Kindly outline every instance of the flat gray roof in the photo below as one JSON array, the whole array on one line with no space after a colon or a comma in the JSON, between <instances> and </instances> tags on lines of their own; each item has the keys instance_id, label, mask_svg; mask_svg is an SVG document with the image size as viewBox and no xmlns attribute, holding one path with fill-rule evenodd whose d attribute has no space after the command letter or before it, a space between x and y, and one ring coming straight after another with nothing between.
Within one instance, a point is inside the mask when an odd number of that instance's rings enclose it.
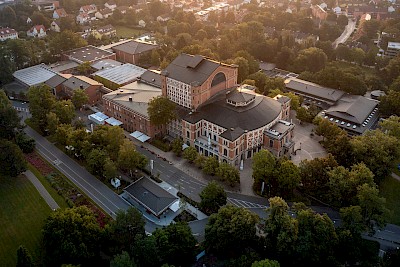
<instances>
[{"instance_id":1,"label":"flat gray roof","mask_svg":"<svg viewBox=\"0 0 400 267\"><path fill-rule=\"evenodd\" d=\"M29 86L34 86L43 83L49 79L56 75L56 73L50 70L46 65L42 64L38 65L37 65L23 69L14 72L13 74L14 78L26 85Z\"/></svg>"},{"instance_id":2,"label":"flat gray roof","mask_svg":"<svg viewBox=\"0 0 400 267\"><path fill-rule=\"evenodd\" d=\"M343 91L329 88L307 81L296 78L290 78L286 80L285 79L285 84L286 88L290 91L292 90L295 91L311 96L325 100L335 102L339 100L345 93Z\"/></svg>"},{"instance_id":3,"label":"flat gray roof","mask_svg":"<svg viewBox=\"0 0 400 267\"><path fill-rule=\"evenodd\" d=\"M98 61L94 63L91 65L94 69L98 70L109 69L118 66L122 65L124 64L115 60L109 59L104 59L99 61Z\"/></svg>"},{"instance_id":4,"label":"flat gray roof","mask_svg":"<svg viewBox=\"0 0 400 267\"><path fill-rule=\"evenodd\" d=\"M114 67L114 68L107 69L96 72L92 75L97 76L103 78L116 84L122 85L133 81L140 77L146 70L146 69L130 64L125 64L123 65Z\"/></svg>"},{"instance_id":5,"label":"flat gray roof","mask_svg":"<svg viewBox=\"0 0 400 267\"><path fill-rule=\"evenodd\" d=\"M75 68L80 65L76 62L69 60L65 61L61 61L48 65L48 66L51 70L56 72L60 72L71 69Z\"/></svg>"},{"instance_id":6,"label":"flat gray roof","mask_svg":"<svg viewBox=\"0 0 400 267\"><path fill-rule=\"evenodd\" d=\"M70 60L72 60L80 64L84 62L91 62L103 59L104 58L108 57L114 54L114 53L104 50L90 45L88 46L79 48L65 52L64 55L68 56Z\"/></svg>"},{"instance_id":7,"label":"flat gray roof","mask_svg":"<svg viewBox=\"0 0 400 267\"><path fill-rule=\"evenodd\" d=\"M157 48L159 46L150 43L137 41L134 40L130 40L130 41L119 44L112 47L110 47L114 50L116 50L124 52L130 54L139 54L145 52L150 51Z\"/></svg>"},{"instance_id":8,"label":"flat gray roof","mask_svg":"<svg viewBox=\"0 0 400 267\"><path fill-rule=\"evenodd\" d=\"M142 178L134 183L133 183L124 189L129 195L131 197L149 210L154 214L158 216L173 204L178 198L173 195L162 188L152 181L147 178Z\"/></svg>"}]
</instances>

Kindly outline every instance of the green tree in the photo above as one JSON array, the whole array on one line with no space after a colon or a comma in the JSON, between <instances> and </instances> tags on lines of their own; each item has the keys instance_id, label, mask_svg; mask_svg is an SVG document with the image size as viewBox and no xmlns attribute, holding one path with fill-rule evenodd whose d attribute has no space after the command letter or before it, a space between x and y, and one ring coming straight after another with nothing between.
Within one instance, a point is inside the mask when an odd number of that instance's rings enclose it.
<instances>
[{"instance_id":1,"label":"green tree","mask_svg":"<svg viewBox=\"0 0 400 267\"><path fill-rule=\"evenodd\" d=\"M386 96L384 96L380 97L380 103L379 108L380 106L380 112L384 117L388 117L393 115L398 116L400 116L400 107L398 104L400 100L400 91L396 91L390 90Z\"/></svg>"},{"instance_id":2,"label":"green tree","mask_svg":"<svg viewBox=\"0 0 400 267\"><path fill-rule=\"evenodd\" d=\"M378 188L374 185L370 185L366 183L358 187L358 191L357 196L361 209L361 213L365 224L371 232L374 232L374 226L376 225L381 228L385 227L386 220L387 214L388 216L388 211L386 207L386 199L379 196L379 192Z\"/></svg>"},{"instance_id":3,"label":"green tree","mask_svg":"<svg viewBox=\"0 0 400 267\"><path fill-rule=\"evenodd\" d=\"M32 153L35 147L35 140L32 138L27 136L24 132L21 132L16 135L15 142L22 151L24 153Z\"/></svg>"},{"instance_id":4,"label":"green tree","mask_svg":"<svg viewBox=\"0 0 400 267\"><path fill-rule=\"evenodd\" d=\"M72 125L68 124L62 124L57 127L57 128L54 136L57 143L61 144L63 146L69 144L69 135L73 132L73 128Z\"/></svg>"},{"instance_id":5,"label":"green tree","mask_svg":"<svg viewBox=\"0 0 400 267\"><path fill-rule=\"evenodd\" d=\"M342 227L347 230L349 230L351 234L355 235L359 235L366 229L364 223L362 215L362 211L360 206L348 206L350 207L341 208L340 211L340 216L342 220Z\"/></svg>"},{"instance_id":6,"label":"green tree","mask_svg":"<svg viewBox=\"0 0 400 267\"><path fill-rule=\"evenodd\" d=\"M264 73L260 72L256 72L248 76L247 79L253 80L255 81L255 85L258 89L258 92L263 93L265 88L266 82L268 78L267 77Z\"/></svg>"},{"instance_id":7,"label":"green tree","mask_svg":"<svg viewBox=\"0 0 400 267\"><path fill-rule=\"evenodd\" d=\"M173 140L171 144L171 148L175 155L180 156L181 156L182 152L183 140L181 138L177 138Z\"/></svg>"},{"instance_id":8,"label":"green tree","mask_svg":"<svg viewBox=\"0 0 400 267\"><path fill-rule=\"evenodd\" d=\"M233 186L237 183L240 183L240 174L237 168L236 168L225 162L221 162L217 168L216 167L215 173L222 181L226 181L232 186Z\"/></svg>"},{"instance_id":9,"label":"green tree","mask_svg":"<svg viewBox=\"0 0 400 267\"><path fill-rule=\"evenodd\" d=\"M24 246L20 246L17 251L17 260L16 267L32 267L34 266L33 262L32 257L29 252Z\"/></svg>"},{"instance_id":10,"label":"green tree","mask_svg":"<svg viewBox=\"0 0 400 267\"><path fill-rule=\"evenodd\" d=\"M86 161L88 169L91 173L99 175L103 175L104 171L104 165L109 158L106 152L106 151L96 148L90 151L86 158Z\"/></svg>"},{"instance_id":11,"label":"green tree","mask_svg":"<svg viewBox=\"0 0 400 267\"><path fill-rule=\"evenodd\" d=\"M115 163L110 159L109 158L105 161L103 169L104 167L103 176L108 180L116 177L118 172L117 173L117 168Z\"/></svg>"},{"instance_id":12,"label":"green tree","mask_svg":"<svg viewBox=\"0 0 400 267\"><path fill-rule=\"evenodd\" d=\"M6 140L0 140L0 175L15 177L26 170L27 166L25 159L22 152L18 146L11 142Z\"/></svg>"},{"instance_id":13,"label":"green tree","mask_svg":"<svg viewBox=\"0 0 400 267\"><path fill-rule=\"evenodd\" d=\"M227 201L227 196L222 186L221 186L214 181L212 181L205 187L204 188L199 195L201 199L200 206L203 210L206 210L208 214L210 214L218 212L219 208L222 206L226 205Z\"/></svg>"},{"instance_id":14,"label":"green tree","mask_svg":"<svg viewBox=\"0 0 400 267\"><path fill-rule=\"evenodd\" d=\"M157 229L153 234L157 244L162 262L165 262L179 266L188 266L194 261L195 257L195 247L197 242L192 234L191 230L187 223L180 223L171 224L166 227L162 229Z\"/></svg>"},{"instance_id":15,"label":"green tree","mask_svg":"<svg viewBox=\"0 0 400 267\"><path fill-rule=\"evenodd\" d=\"M90 142L98 148L103 149L107 151L108 155L112 160L116 160L121 146L125 141L124 131L121 127L117 126L101 125L102 126L97 126L93 133L90 136Z\"/></svg>"},{"instance_id":16,"label":"green tree","mask_svg":"<svg viewBox=\"0 0 400 267\"><path fill-rule=\"evenodd\" d=\"M243 251L243 249L253 244L256 238L256 230L255 225L259 220L258 216L246 209L230 206L226 206L220 208L217 214L211 215L205 229L205 245L206 251L220 255L234 255Z\"/></svg>"},{"instance_id":17,"label":"green tree","mask_svg":"<svg viewBox=\"0 0 400 267\"><path fill-rule=\"evenodd\" d=\"M384 133L389 134L387 135L393 136L400 140L400 117L396 116L392 116L387 119L379 123L379 125Z\"/></svg>"},{"instance_id":18,"label":"green tree","mask_svg":"<svg viewBox=\"0 0 400 267\"><path fill-rule=\"evenodd\" d=\"M89 75L92 69L91 64L91 62L85 61L76 68L79 73L79 74L84 75Z\"/></svg>"},{"instance_id":19,"label":"green tree","mask_svg":"<svg viewBox=\"0 0 400 267\"><path fill-rule=\"evenodd\" d=\"M121 210L116 213L116 219L109 224L106 229L107 242L107 246L113 254L125 250L129 250L136 240L141 240L145 235L145 222L140 212L134 207L130 207L128 210L124 211Z\"/></svg>"},{"instance_id":20,"label":"green tree","mask_svg":"<svg viewBox=\"0 0 400 267\"><path fill-rule=\"evenodd\" d=\"M135 267L137 266L126 251L122 251L121 254L118 254L114 256L110 263L110 267Z\"/></svg>"},{"instance_id":21,"label":"green tree","mask_svg":"<svg viewBox=\"0 0 400 267\"><path fill-rule=\"evenodd\" d=\"M59 209L52 213L47 219L43 228L43 242L46 255L46 260L48 264L53 266L58 265L64 262L69 262L73 264L81 264L86 262L88 263L96 257L99 253L99 240L102 232L96 220L95 216L91 210L85 206L66 209Z\"/></svg>"},{"instance_id":22,"label":"green tree","mask_svg":"<svg viewBox=\"0 0 400 267\"><path fill-rule=\"evenodd\" d=\"M31 62L31 58L33 58L32 52L29 47L28 45L28 41L20 39L12 39L7 42L7 46L10 51L13 55L13 61L18 69L21 69L25 67Z\"/></svg>"},{"instance_id":23,"label":"green tree","mask_svg":"<svg viewBox=\"0 0 400 267\"><path fill-rule=\"evenodd\" d=\"M168 123L176 118L175 109L175 105L172 101L165 97L160 96L150 100L148 106L148 112L151 123L156 126L160 126L168 124Z\"/></svg>"},{"instance_id":24,"label":"green tree","mask_svg":"<svg viewBox=\"0 0 400 267\"><path fill-rule=\"evenodd\" d=\"M75 116L75 108L71 100L62 100L60 101L56 101L53 108L54 108L54 112L57 116L59 119L60 123L65 124L71 124L72 120Z\"/></svg>"},{"instance_id":25,"label":"green tree","mask_svg":"<svg viewBox=\"0 0 400 267\"><path fill-rule=\"evenodd\" d=\"M216 157L210 156L208 157L207 157L205 161L203 166L203 170L206 174L211 175L215 175L219 166L219 163Z\"/></svg>"},{"instance_id":26,"label":"green tree","mask_svg":"<svg viewBox=\"0 0 400 267\"><path fill-rule=\"evenodd\" d=\"M183 152L183 158L184 158L190 162L190 163L194 162L198 155L196 148L192 147L190 147L186 148Z\"/></svg>"},{"instance_id":27,"label":"green tree","mask_svg":"<svg viewBox=\"0 0 400 267\"><path fill-rule=\"evenodd\" d=\"M293 62L293 66L296 71L301 72L306 71L317 72L324 68L327 61L327 55L320 49L315 47L311 47L300 51L297 57Z\"/></svg>"},{"instance_id":28,"label":"green tree","mask_svg":"<svg viewBox=\"0 0 400 267\"><path fill-rule=\"evenodd\" d=\"M234 65L235 64L238 65L238 81L239 83L245 80L249 74L249 65L248 60L242 57L238 57L233 60Z\"/></svg>"},{"instance_id":29,"label":"green tree","mask_svg":"<svg viewBox=\"0 0 400 267\"><path fill-rule=\"evenodd\" d=\"M385 134L379 130L372 131L367 131L364 135L355 137L350 140L350 143L353 150L356 162L364 162L367 167L374 173L375 177L375 182L378 183L391 172L392 163L400 156L400 151L399 140L392 136Z\"/></svg>"},{"instance_id":30,"label":"green tree","mask_svg":"<svg viewBox=\"0 0 400 267\"><path fill-rule=\"evenodd\" d=\"M55 102L55 97L52 93L50 87L46 85L35 86L30 88L28 92L29 106L30 112L32 115L32 119L35 124L37 124L42 131L46 130L47 124L46 117L49 112L53 109Z\"/></svg>"},{"instance_id":31,"label":"green tree","mask_svg":"<svg viewBox=\"0 0 400 267\"><path fill-rule=\"evenodd\" d=\"M253 173L254 183L254 187L258 189L262 187L261 186L262 182L266 182L264 183L269 184L272 182L274 174L274 170L276 165L276 160L274 156L267 150L262 150L259 152L254 154L253 159L252 167Z\"/></svg>"},{"instance_id":32,"label":"green tree","mask_svg":"<svg viewBox=\"0 0 400 267\"><path fill-rule=\"evenodd\" d=\"M266 260L258 261L254 262L251 266L252 267L280 267L280 266L279 262L278 262L274 260L264 259Z\"/></svg>"},{"instance_id":33,"label":"green tree","mask_svg":"<svg viewBox=\"0 0 400 267\"><path fill-rule=\"evenodd\" d=\"M198 154L194 162L195 162L195 165L200 168L203 168L207 158L203 155L202 154Z\"/></svg>"},{"instance_id":34,"label":"green tree","mask_svg":"<svg viewBox=\"0 0 400 267\"><path fill-rule=\"evenodd\" d=\"M298 167L289 160L288 159L284 159L279 161L278 162L277 170L276 178L277 176L278 192L279 190L281 196L286 197L290 197L293 195L293 191L300 183L301 178L300 175L300 171Z\"/></svg>"},{"instance_id":35,"label":"green tree","mask_svg":"<svg viewBox=\"0 0 400 267\"><path fill-rule=\"evenodd\" d=\"M81 109L83 105L87 104L89 100L89 97L86 92L82 89L75 89L72 97L71 100L76 109Z\"/></svg>"},{"instance_id":36,"label":"green tree","mask_svg":"<svg viewBox=\"0 0 400 267\"><path fill-rule=\"evenodd\" d=\"M16 13L14 9L10 6L6 5L8 6L5 6L1 13L2 20L6 22L10 26L14 25L15 22L16 24L17 18Z\"/></svg>"},{"instance_id":37,"label":"green tree","mask_svg":"<svg viewBox=\"0 0 400 267\"><path fill-rule=\"evenodd\" d=\"M18 132L22 130L23 127L20 122L20 119L16 110L12 107L11 103L3 90L0 90L0 139L3 139L10 140L14 139Z\"/></svg>"},{"instance_id":38,"label":"green tree","mask_svg":"<svg viewBox=\"0 0 400 267\"><path fill-rule=\"evenodd\" d=\"M87 41L86 41L79 35L75 33L70 30L65 30L60 33L54 35L50 40L48 46L49 44L49 49L51 54L55 57L60 57L61 53L69 50L85 46L87 46Z\"/></svg>"},{"instance_id":39,"label":"green tree","mask_svg":"<svg viewBox=\"0 0 400 267\"><path fill-rule=\"evenodd\" d=\"M52 112L49 112L46 116L46 122L48 126L47 128L48 132L50 135L54 135L56 132L60 123L60 121L56 113Z\"/></svg>"},{"instance_id":40,"label":"green tree","mask_svg":"<svg viewBox=\"0 0 400 267\"><path fill-rule=\"evenodd\" d=\"M0 50L0 58L3 60L0 60L0 85L4 85L14 80L12 75L16 68L15 64L12 60L13 55L11 53L7 47L1 45Z\"/></svg>"},{"instance_id":41,"label":"green tree","mask_svg":"<svg viewBox=\"0 0 400 267\"><path fill-rule=\"evenodd\" d=\"M147 158L143 156L143 155L136 151L134 144L130 141L126 139L125 139L121 145L118 154L118 166L124 171L129 171L132 176L132 171L136 168L142 168L142 169L146 166L148 162Z\"/></svg>"}]
</instances>

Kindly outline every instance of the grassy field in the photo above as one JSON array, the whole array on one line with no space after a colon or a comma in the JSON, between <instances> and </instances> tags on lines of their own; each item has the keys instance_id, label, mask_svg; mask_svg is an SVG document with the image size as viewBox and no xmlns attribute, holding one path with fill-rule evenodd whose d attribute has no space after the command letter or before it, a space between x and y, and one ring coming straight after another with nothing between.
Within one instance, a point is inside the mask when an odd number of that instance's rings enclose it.
<instances>
[{"instance_id":1,"label":"grassy field","mask_svg":"<svg viewBox=\"0 0 400 267\"><path fill-rule=\"evenodd\" d=\"M115 26L116 32L117 32L117 36L123 38L127 38L136 37L143 33L144 31L136 29L129 28L124 26Z\"/></svg>"},{"instance_id":2,"label":"grassy field","mask_svg":"<svg viewBox=\"0 0 400 267\"><path fill-rule=\"evenodd\" d=\"M397 180L391 177L387 177L381 182L380 187L380 191L382 196L386 198L387 207L391 212L390 218L389 219L389 223L394 223L392 224L400 225L400 193L399 195L400 189L400 181Z\"/></svg>"},{"instance_id":3,"label":"grassy field","mask_svg":"<svg viewBox=\"0 0 400 267\"><path fill-rule=\"evenodd\" d=\"M20 245L25 246L30 252L32 256L37 260L40 256L41 229L45 220L52 211L47 204L42 198L34 186L25 176L22 175L16 178L6 178L0 177L0 236L0 266L15 266L16 262L16 251Z\"/></svg>"}]
</instances>

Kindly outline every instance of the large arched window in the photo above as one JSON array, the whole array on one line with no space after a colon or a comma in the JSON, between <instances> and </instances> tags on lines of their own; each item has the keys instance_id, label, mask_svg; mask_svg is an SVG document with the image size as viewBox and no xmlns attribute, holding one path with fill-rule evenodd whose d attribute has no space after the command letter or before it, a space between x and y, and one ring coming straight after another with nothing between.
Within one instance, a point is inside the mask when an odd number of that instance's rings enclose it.
<instances>
[{"instance_id":1,"label":"large arched window","mask_svg":"<svg viewBox=\"0 0 400 267\"><path fill-rule=\"evenodd\" d=\"M216 74L213 79L211 85L211 87L213 87L217 85L226 81L226 77L224 73L220 72Z\"/></svg>"}]
</instances>

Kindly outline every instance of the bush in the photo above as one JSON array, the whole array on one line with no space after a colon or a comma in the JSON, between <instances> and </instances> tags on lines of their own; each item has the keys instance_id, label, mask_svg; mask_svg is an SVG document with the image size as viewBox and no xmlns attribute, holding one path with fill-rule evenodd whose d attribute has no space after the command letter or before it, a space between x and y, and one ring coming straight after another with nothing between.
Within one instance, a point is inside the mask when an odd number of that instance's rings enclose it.
<instances>
[{"instance_id":1,"label":"bush","mask_svg":"<svg viewBox=\"0 0 400 267\"><path fill-rule=\"evenodd\" d=\"M171 150L171 146L167 143L159 139L156 139L152 140L151 144L163 151L165 152L169 152Z\"/></svg>"}]
</instances>

